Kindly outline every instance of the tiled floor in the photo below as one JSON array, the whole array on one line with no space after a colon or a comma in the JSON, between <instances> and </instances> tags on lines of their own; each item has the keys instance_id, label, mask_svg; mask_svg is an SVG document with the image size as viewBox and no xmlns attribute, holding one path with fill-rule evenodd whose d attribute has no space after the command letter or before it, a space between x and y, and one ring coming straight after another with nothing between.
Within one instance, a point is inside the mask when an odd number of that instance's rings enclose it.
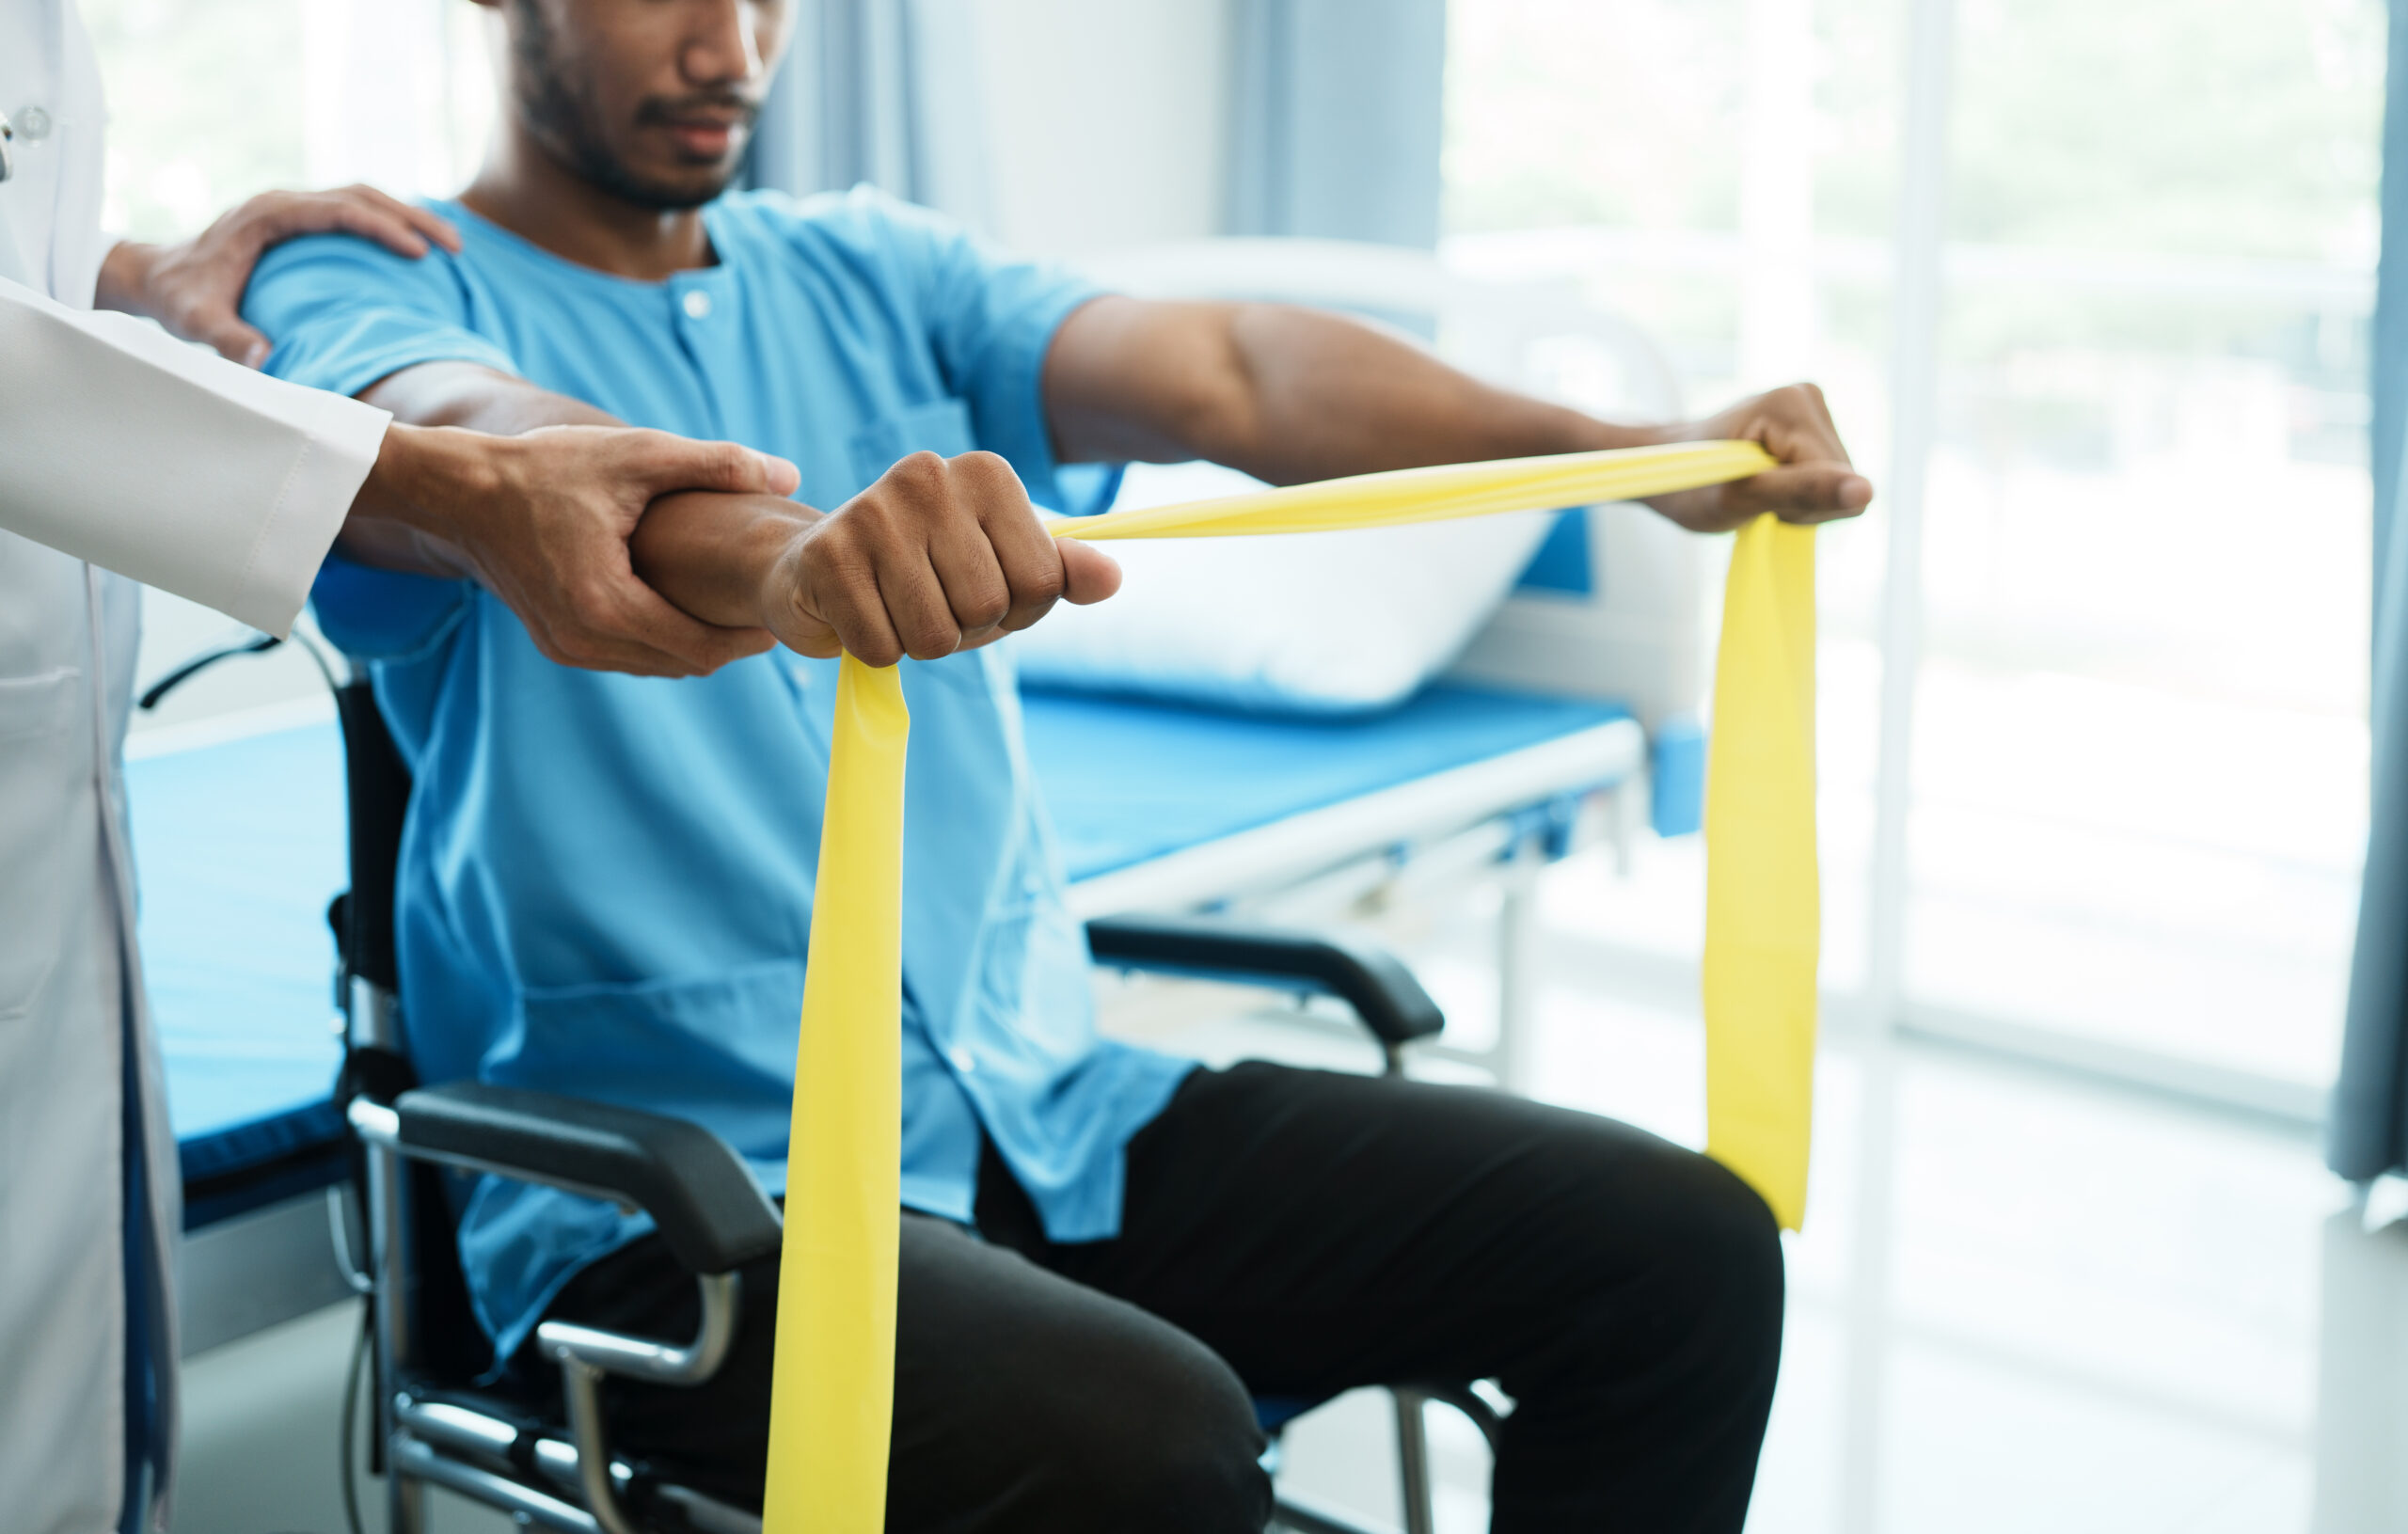
<instances>
[{"instance_id":1,"label":"tiled floor","mask_svg":"<svg viewBox=\"0 0 2408 1534\"><path fill-rule=\"evenodd\" d=\"M2299 1131L2219 1116L1937 1046L1869 1047L1835 1040L1825 1050L1809 1230L1790 1239L1791 1307L1782 1375L1750 1526L1758 1534L2306 1534L2408 1532L2408 1223L2372 1232ZM1617 967L1560 928L1547 941L1534 1076L1548 1095L1695 1143L1702 1128L1698 1024L1678 986ZM1382 1519L1397 1515L1386 1402L1366 1395L1342 1401L1292 1430L1287 1473L1294 1484ZM1116 1025L1214 1056L1367 1057L1359 1045L1227 1014L1227 992L1202 1001L1142 987L1110 1004ZM1483 1529L1486 1455L1469 1428L1438 1410L1433 1416L1446 1534ZM1418 944L1422 970L1480 1030L1477 950L1441 940Z\"/></svg>"}]
</instances>

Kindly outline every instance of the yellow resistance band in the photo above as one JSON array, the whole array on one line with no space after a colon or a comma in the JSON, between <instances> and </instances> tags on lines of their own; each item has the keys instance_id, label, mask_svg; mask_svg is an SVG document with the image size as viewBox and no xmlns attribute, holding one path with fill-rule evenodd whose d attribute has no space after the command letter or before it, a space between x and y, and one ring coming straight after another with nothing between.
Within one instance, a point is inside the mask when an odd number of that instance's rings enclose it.
<instances>
[{"instance_id":1,"label":"yellow resistance band","mask_svg":"<svg viewBox=\"0 0 2408 1534\"><path fill-rule=\"evenodd\" d=\"M899 1039L902 803L909 718L895 669L873 670L848 655L842 659L797 1063L770 1416L764 1534L878 1534L882 1529L891 1428L899 1201ZM1752 1183L1789 1228L1802 1214L1812 1081L1817 922L1812 750L1813 532L1764 517L1738 533L1727 591L1709 767L1706 976L1708 1151ZM1755 443L1711 442L1396 471L1199 502L1126 511L1054 526L1055 534L1090 540L1323 531L1636 498L1748 478L1774 463Z\"/></svg>"}]
</instances>

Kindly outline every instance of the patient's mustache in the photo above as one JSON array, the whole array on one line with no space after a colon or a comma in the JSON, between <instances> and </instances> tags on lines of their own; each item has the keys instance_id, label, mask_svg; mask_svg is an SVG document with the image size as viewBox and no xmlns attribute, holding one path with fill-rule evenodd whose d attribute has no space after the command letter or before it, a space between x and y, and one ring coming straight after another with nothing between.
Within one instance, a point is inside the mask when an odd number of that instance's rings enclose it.
<instances>
[{"instance_id":1,"label":"patient's mustache","mask_svg":"<svg viewBox=\"0 0 2408 1534\"><path fill-rule=\"evenodd\" d=\"M759 115L761 103L733 92L706 92L677 98L651 98L639 106L636 122L643 126L669 126L699 117L734 117L737 126L750 127Z\"/></svg>"}]
</instances>

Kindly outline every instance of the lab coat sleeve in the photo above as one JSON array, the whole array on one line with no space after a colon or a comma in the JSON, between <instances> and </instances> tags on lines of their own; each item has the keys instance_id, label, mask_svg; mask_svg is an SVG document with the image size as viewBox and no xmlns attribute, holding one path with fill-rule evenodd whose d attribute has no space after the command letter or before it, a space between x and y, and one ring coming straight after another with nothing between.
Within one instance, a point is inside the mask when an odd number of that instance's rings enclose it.
<instances>
[{"instance_id":1,"label":"lab coat sleeve","mask_svg":"<svg viewBox=\"0 0 2408 1534\"><path fill-rule=\"evenodd\" d=\"M0 282L0 528L210 607L271 633L286 634L378 452L390 416L360 402L272 379L188 345L125 315L74 311L14 282Z\"/></svg>"}]
</instances>

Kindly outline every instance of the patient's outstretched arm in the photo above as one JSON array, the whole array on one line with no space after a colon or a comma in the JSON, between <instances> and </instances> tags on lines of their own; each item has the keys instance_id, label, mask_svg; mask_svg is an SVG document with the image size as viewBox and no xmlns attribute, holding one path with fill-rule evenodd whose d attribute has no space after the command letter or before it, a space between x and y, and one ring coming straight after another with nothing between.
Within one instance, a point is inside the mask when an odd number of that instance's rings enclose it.
<instances>
[{"instance_id":1,"label":"patient's outstretched arm","mask_svg":"<svg viewBox=\"0 0 2408 1534\"><path fill-rule=\"evenodd\" d=\"M1869 503L1873 488L1851 466L1818 389L1802 384L1753 397L1703 422L1653 425L1616 424L1473 379L1402 336L1341 316L1289 306L1251 303L1153 302L1111 295L1085 304L1060 326L1045 363L1046 400L1057 451L1066 461L1215 461L1279 484L1392 468L1727 436L1759 440L1784 467L1736 484L1657 498L1653 504L1681 524L1704 530L1731 527L1766 510L1801 522L1853 515Z\"/></svg>"}]
</instances>

